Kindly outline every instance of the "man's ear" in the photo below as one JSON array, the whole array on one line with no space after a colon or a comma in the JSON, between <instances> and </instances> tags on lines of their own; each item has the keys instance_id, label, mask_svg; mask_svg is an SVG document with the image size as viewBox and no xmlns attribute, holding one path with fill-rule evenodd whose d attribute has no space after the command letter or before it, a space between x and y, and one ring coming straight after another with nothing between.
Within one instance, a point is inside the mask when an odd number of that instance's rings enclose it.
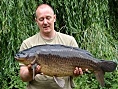
<instances>
[{"instance_id":1,"label":"man's ear","mask_svg":"<svg viewBox=\"0 0 118 89\"><path fill-rule=\"evenodd\" d=\"M36 16L35 18L35 22L38 23Z\"/></svg>"},{"instance_id":2,"label":"man's ear","mask_svg":"<svg viewBox=\"0 0 118 89\"><path fill-rule=\"evenodd\" d=\"M37 18L35 16L35 20L37 23Z\"/></svg>"},{"instance_id":3,"label":"man's ear","mask_svg":"<svg viewBox=\"0 0 118 89\"><path fill-rule=\"evenodd\" d=\"M54 15L54 22L56 22L56 15Z\"/></svg>"},{"instance_id":4,"label":"man's ear","mask_svg":"<svg viewBox=\"0 0 118 89\"><path fill-rule=\"evenodd\" d=\"M37 17L36 19L35 17L35 21L38 26L38 24Z\"/></svg>"}]
</instances>

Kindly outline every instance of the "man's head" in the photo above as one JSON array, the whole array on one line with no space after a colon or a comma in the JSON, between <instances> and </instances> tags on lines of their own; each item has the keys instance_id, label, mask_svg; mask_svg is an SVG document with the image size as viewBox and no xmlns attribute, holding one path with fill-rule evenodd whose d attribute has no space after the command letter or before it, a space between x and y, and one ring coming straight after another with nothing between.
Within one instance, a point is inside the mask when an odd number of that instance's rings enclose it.
<instances>
[{"instance_id":1,"label":"man's head","mask_svg":"<svg viewBox=\"0 0 118 89\"><path fill-rule=\"evenodd\" d=\"M54 15L54 11L53 11L52 7L48 6L50 5L45 4L41 4L41 6L40 4L36 10L36 18L35 19L40 30L40 32L45 34L46 32L46 34L49 33L54 30L54 23L56 20L56 15Z\"/></svg>"}]
</instances>

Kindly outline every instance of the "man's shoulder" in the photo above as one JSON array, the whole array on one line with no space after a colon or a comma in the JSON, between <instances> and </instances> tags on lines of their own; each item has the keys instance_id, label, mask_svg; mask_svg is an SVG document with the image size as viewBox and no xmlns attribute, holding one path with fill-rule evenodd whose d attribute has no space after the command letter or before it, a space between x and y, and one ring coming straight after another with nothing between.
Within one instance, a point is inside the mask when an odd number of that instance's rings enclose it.
<instances>
[{"instance_id":1,"label":"man's shoulder","mask_svg":"<svg viewBox=\"0 0 118 89\"><path fill-rule=\"evenodd\" d=\"M57 32L58 35L65 38L65 37L68 38L73 38L73 36L66 34L59 32Z\"/></svg>"},{"instance_id":2,"label":"man's shoulder","mask_svg":"<svg viewBox=\"0 0 118 89\"><path fill-rule=\"evenodd\" d=\"M27 42L34 41L37 37L39 34L39 33L36 34L24 40L23 42Z\"/></svg>"},{"instance_id":3,"label":"man's shoulder","mask_svg":"<svg viewBox=\"0 0 118 89\"><path fill-rule=\"evenodd\" d=\"M77 43L74 37L70 35L68 35L63 33L57 32L58 36L58 40L59 38L61 42L65 45L76 47L78 47Z\"/></svg>"}]
</instances>

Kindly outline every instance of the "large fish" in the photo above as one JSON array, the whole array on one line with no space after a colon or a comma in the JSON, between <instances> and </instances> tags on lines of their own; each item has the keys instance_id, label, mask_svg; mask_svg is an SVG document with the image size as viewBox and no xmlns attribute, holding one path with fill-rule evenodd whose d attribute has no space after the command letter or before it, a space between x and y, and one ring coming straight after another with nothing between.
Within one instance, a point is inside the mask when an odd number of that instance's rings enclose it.
<instances>
[{"instance_id":1,"label":"large fish","mask_svg":"<svg viewBox=\"0 0 118 89\"><path fill-rule=\"evenodd\" d=\"M115 62L111 61L97 59L92 56L88 51L80 49L81 48L76 48L74 47L61 45L57 44L53 45L45 44L47 45L41 45L35 46L25 50L21 51L15 55L16 60L26 65L28 65L34 62L34 64L37 64L41 66L41 68L40 73L41 71L44 75L53 76L57 83L58 83L58 79L55 77L72 76L74 75L73 72L75 68L76 67L80 67L84 72L87 68L89 71L93 71L97 79L101 86L103 86L105 85L104 80L104 73L107 72L111 72L115 70L117 65ZM63 84L57 84L61 87L63 87L65 85Z\"/></svg>"}]
</instances>

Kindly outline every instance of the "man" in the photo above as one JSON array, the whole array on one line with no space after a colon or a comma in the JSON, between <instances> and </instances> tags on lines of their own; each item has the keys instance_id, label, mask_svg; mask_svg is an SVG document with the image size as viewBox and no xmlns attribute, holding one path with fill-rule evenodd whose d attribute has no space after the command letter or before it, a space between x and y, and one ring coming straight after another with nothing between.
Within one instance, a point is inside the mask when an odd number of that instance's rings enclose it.
<instances>
[{"instance_id":1,"label":"man","mask_svg":"<svg viewBox=\"0 0 118 89\"><path fill-rule=\"evenodd\" d=\"M56 20L56 15L55 15L53 10L49 5L45 4L41 4L36 10L36 17L35 19L38 26L40 30L40 32L29 38L23 41L23 42L20 48L20 51L37 45L48 44L61 44L69 46L78 47L77 43L74 38L74 37L64 34L57 32L54 30L54 23ZM65 84L63 88L59 87L56 83L53 78L46 75L40 74L40 70L41 66L38 65L36 68L36 75L34 81L33 79L32 72L33 74L32 70L31 65L26 66L22 64L20 64L20 75L21 79L25 82L28 82L27 89L49 89L47 88L52 89L72 89L73 85L72 87L72 81L71 81L69 76L65 77L60 77L63 78L65 80ZM79 75L83 74L82 69L77 67L73 71L75 75Z\"/></svg>"}]
</instances>

